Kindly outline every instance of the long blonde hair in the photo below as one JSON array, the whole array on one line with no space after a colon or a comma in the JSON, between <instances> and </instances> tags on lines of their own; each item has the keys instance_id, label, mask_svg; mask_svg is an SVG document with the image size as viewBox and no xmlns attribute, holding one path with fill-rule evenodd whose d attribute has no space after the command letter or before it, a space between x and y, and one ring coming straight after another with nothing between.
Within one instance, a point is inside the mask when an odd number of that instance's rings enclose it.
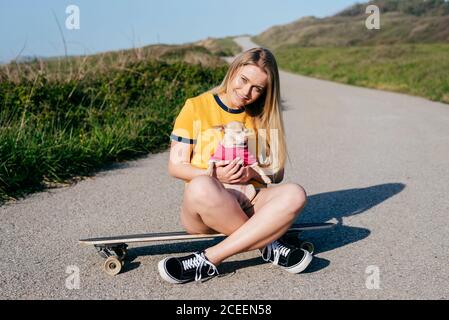
<instances>
[{"instance_id":1,"label":"long blonde hair","mask_svg":"<svg viewBox=\"0 0 449 320\"><path fill-rule=\"evenodd\" d=\"M267 86L261 96L252 104L245 106L246 112L252 116L254 121L254 126L260 137L266 140L266 150L265 159L260 159L259 154L257 155L260 166L263 167L273 166L276 171L285 167L285 163L288 156L286 145L285 132L284 125L281 113L280 84L279 73L277 64L274 56L267 48L258 47L243 52L237 56L231 64L221 84L208 91L213 94L221 94L226 92L229 83L234 77L239 69L246 65L254 65L259 67L264 70L268 77ZM271 141L271 129L277 129L277 141ZM271 151L276 148L276 155ZM261 128L266 130L259 131Z\"/></svg>"}]
</instances>

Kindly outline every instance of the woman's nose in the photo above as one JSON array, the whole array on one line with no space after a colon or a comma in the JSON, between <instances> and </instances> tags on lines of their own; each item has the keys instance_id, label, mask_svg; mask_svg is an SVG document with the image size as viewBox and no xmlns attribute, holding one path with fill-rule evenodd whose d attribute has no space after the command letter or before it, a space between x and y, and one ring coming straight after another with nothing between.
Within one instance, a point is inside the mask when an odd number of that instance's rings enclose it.
<instances>
[{"instance_id":1,"label":"woman's nose","mask_svg":"<svg viewBox=\"0 0 449 320\"><path fill-rule=\"evenodd\" d=\"M243 90L243 94L244 93L246 98L250 98L251 89L251 85L246 85Z\"/></svg>"}]
</instances>

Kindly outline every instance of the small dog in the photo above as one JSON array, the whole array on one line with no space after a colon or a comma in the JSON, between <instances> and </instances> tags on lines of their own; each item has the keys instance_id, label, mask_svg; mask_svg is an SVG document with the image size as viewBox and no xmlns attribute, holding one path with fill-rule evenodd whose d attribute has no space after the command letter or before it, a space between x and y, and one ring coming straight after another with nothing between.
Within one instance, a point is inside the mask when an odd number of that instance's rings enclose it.
<instances>
[{"instance_id":1,"label":"small dog","mask_svg":"<svg viewBox=\"0 0 449 320\"><path fill-rule=\"evenodd\" d=\"M207 173L209 176L213 176L213 171L216 162L225 161L231 161L238 157L242 160L242 165L249 166L255 170L261 177L266 184L272 184L271 180L259 166L256 157L248 151L248 136L249 130L245 128L244 124L240 122L234 121L223 126L215 127L224 133L223 139L219 144L213 156L210 158ZM253 185L249 183L250 184L244 185L224 184L226 189L236 190L246 195L247 198L251 201L257 193ZM238 198L239 202L245 201L245 199Z\"/></svg>"}]
</instances>

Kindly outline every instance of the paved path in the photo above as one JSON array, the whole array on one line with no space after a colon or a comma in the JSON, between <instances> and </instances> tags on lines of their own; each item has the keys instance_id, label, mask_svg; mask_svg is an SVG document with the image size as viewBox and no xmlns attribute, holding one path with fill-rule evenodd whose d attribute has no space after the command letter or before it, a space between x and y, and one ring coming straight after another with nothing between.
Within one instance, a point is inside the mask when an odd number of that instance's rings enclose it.
<instances>
[{"instance_id":1,"label":"paved path","mask_svg":"<svg viewBox=\"0 0 449 320\"><path fill-rule=\"evenodd\" d=\"M144 159L117 165L73 186L35 194L23 200L0 207L0 298L54 298L221 299L329 299L449 298L448 258L449 248L449 106L410 96L343 85L281 72L282 97L286 108L284 115L291 161L286 168L285 182L294 181L304 186L309 196L309 202L301 217L302 221L327 221L335 218L343 224L333 231L310 232L307 236L315 242L318 252L306 273L293 275L262 261L257 252L241 254L230 259L221 266L222 271L236 270L234 275L200 284L172 285L162 282L157 272L157 262L167 255L194 251L215 243L211 240L170 244L162 243L140 247L133 245L129 251L133 260L125 273L110 278L101 271L102 261L93 248L81 248L76 241L83 237L182 229L178 220L183 188L182 182L168 176L167 171L168 152L152 155ZM80 270L80 289L66 289L67 266L74 266ZM246 39L236 39L246 49L254 45ZM374 277L378 274L379 289L368 289L367 284L375 287Z\"/></svg>"}]
</instances>

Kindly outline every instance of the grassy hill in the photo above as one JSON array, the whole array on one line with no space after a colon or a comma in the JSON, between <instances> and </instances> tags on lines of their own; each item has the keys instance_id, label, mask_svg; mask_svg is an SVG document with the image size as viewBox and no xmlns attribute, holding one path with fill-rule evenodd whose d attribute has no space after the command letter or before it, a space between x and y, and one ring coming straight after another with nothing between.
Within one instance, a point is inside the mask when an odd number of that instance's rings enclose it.
<instances>
[{"instance_id":1,"label":"grassy hill","mask_svg":"<svg viewBox=\"0 0 449 320\"><path fill-rule=\"evenodd\" d=\"M429 1L415 0L385 0L383 1L372 1L368 3L355 5L334 16L324 18L306 17L286 25L273 27L254 37L253 40L270 48L275 49L284 45L296 45L302 47L324 47L367 46L383 44L416 43L449 43L449 3L442 0ZM375 4L379 6L381 13L381 30L366 30L365 21L368 16L364 11L369 4Z\"/></svg>"},{"instance_id":2,"label":"grassy hill","mask_svg":"<svg viewBox=\"0 0 449 320\"><path fill-rule=\"evenodd\" d=\"M379 0L375 1L371 1L366 4L356 4L344 10L336 15L341 16L356 16L361 14L369 4L374 4L378 6L383 13L396 12L408 15L421 16L443 16L449 14L449 3L444 0Z\"/></svg>"},{"instance_id":3,"label":"grassy hill","mask_svg":"<svg viewBox=\"0 0 449 320\"><path fill-rule=\"evenodd\" d=\"M0 66L0 81L5 80L18 82L22 79L33 79L39 74L45 74L47 78L60 81L80 80L87 76L107 73L112 69L123 69L127 64L136 63L143 61L152 61L168 63L168 64L180 62L209 67L222 67L227 64L216 53L212 52L205 46L193 44L175 45L151 45L139 48L115 51L83 56L58 57L43 59L28 59L27 61L19 63L13 61L8 64ZM220 48L217 43L216 47Z\"/></svg>"},{"instance_id":4,"label":"grassy hill","mask_svg":"<svg viewBox=\"0 0 449 320\"><path fill-rule=\"evenodd\" d=\"M378 0L352 6L333 16L324 18L307 17L283 26L275 26L254 37L253 41L274 51L281 68L304 75L350 84L417 95L441 102L449 103L449 33L449 3L442 0ZM370 3L379 6L381 14L381 30L368 30L365 26L365 21L368 16L364 11Z\"/></svg>"},{"instance_id":5,"label":"grassy hill","mask_svg":"<svg viewBox=\"0 0 449 320\"><path fill-rule=\"evenodd\" d=\"M220 56L234 56L241 52L242 48L233 41L232 37L226 37L224 38L208 38L194 43L192 44L204 47L209 50L212 54Z\"/></svg>"}]
</instances>

